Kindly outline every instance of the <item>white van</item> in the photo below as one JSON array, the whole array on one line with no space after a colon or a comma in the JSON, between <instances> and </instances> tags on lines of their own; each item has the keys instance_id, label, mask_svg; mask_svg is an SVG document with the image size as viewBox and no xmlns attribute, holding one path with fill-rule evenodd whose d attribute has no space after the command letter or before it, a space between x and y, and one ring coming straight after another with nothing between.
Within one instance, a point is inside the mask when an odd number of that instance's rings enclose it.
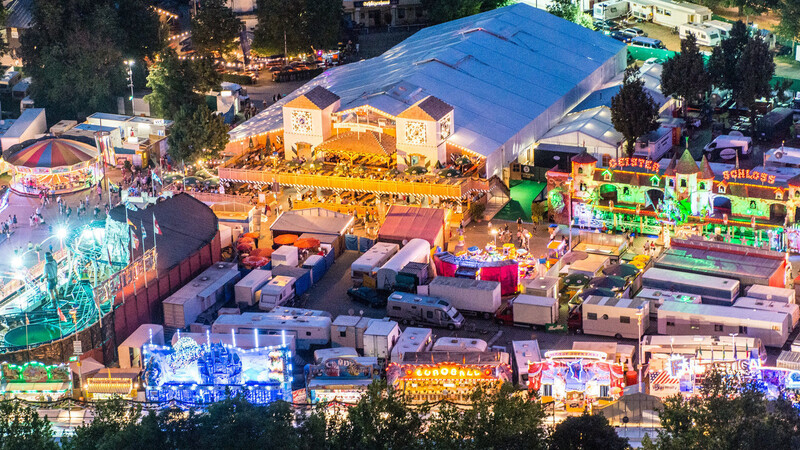
<instances>
[{"instance_id":1,"label":"white van","mask_svg":"<svg viewBox=\"0 0 800 450\"><path fill-rule=\"evenodd\" d=\"M752 147L752 138L750 137L735 135L721 135L716 137L713 141L704 147L704 152L707 153L712 160L719 158L730 160L735 158L738 151L740 157L749 155Z\"/></svg>"},{"instance_id":2,"label":"white van","mask_svg":"<svg viewBox=\"0 0 800 450\"><path fill-rule=\"evenodd\" d=\"M691 33L696 39L698 45L711 46L717 46L722 40L719 29L705 24L687 23L678 26L680 39L686 39Z\"/></svg>"}]
</instances>

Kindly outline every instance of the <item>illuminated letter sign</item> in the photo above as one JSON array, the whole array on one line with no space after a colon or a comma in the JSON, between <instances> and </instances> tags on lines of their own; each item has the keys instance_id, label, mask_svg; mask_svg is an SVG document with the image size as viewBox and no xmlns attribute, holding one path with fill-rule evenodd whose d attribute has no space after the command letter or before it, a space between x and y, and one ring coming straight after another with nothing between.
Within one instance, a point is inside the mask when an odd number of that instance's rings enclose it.
<instances>
[{"instance_id":1,"label":"illuminated letter sign","mask_svg":"<svg viewBox=\"0 0 800 450\"><path fill-rule=\"evenodd\" d=\"M741 179L764 183L774 184L776 179L775 175L770 175L766 173L753 171L746 169L735 169L723 172L724 180L737 180Z\"/></svg>"},{"instance_id":2,"label":"illuminated letter sign","mask_svg":"<svg viewBox=\"0 0 800 450\"><path fill-rule=\"evenodd\" d=\"M652 172L656 172L659 170L659 166L657 162L652 161L642 158L619 158L617 159L611 159L609 162L609 167L613 169L618 168L630 167L637 168L643 168L648 171Z\"/></svg>"}]
</instances>

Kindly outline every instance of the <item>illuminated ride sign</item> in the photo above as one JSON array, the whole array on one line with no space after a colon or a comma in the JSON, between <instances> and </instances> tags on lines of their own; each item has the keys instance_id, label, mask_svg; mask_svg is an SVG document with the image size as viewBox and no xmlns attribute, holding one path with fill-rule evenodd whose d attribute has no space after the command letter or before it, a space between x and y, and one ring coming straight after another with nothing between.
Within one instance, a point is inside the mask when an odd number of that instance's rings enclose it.
<instances>
[{"instance_id":1,"label":"illuminated ride sign","mask_svg":"<svg viewBox=\"0 0 800 450\"><path fill-rule=\"evenodd\" d=\"M555 351L549 351L544 354L545 358L550 360L563 359L587 359L603 361L607 360L608 356L605 352L597 351L571 350L557 350Z\"/></svg>"},{"instance_id":2,"label":"illuminated ride sign","mask_svg":"<svg viewBox=\"0 0 800 450\"><path fill-rule=\"evenodd\" d=\"M752 171L748 169L733 169L735 170L724 171L723 174L724 180L746 180L763 183L774 184L776 180L776 176L761 172Z\"/></svg>"},{"instance_id":3,"label":"illuminated ride sign","mask_svg":"<svg viewBox=\"0 0 800 450\"><path fill-rule=\"evenodd\" d=\"M454 364L438 364L438 365L418 367L420 366L407 366L403 367L402 372L405 379L451 379L455 378L464 379L473 379L480 380L497 379L495 367L491 366L466 366Z\"/></svg>"},{"instance_id":4,"label":"illuminated ride sign","mask_svg":"<svg viewBox=\"0 0 800 450\"><path fill-rule=\"evenodd\" d=\"M620 168L642 168L651 172L658 172L660 168L657 162L641 158L618 158L609 160L609 168L613 169Z\"/></svg>"}]
</instances>

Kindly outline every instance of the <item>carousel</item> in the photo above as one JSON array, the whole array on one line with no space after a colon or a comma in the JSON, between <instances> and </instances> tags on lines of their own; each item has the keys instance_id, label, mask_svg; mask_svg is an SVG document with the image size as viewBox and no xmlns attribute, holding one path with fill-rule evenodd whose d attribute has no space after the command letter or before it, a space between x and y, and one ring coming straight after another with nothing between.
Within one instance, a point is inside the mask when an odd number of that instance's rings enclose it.
<instances>
[{"instance_id":1,"label":"carousel","mask_svg":"<svg viewBox=\"0 0 800 450\"><path fill-rule=\"evenodd\" d=\"M102 169L98 150L91 145L74 140L48 137L37 141L32 144L18 150L13 147L5 157L6 162L10 165L12 175L11 190L24 195L36 195L41 191L46 189L58 195L71 193L83 190L91 187L102 179Z\"/></svg>"}]
</instances>

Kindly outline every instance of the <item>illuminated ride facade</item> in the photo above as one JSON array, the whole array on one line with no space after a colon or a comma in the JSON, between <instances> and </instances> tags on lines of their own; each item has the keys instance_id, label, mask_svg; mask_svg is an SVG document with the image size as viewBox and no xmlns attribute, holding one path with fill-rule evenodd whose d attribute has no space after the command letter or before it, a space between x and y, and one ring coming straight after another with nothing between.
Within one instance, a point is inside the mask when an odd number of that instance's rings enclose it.
<instances>
[{"instance_id":1,"label":"illuminated ride facade","mask_svg":"<svg viewBox=\"0 0 800 450\"><path fill-rule=\"evenodd\" d=\"M34 401L55 401L69 395L72 390L72 372L67 364L53 365L47 365L37 362L33 362L17 365L4 362L0 364L0 399L9 399L13 398Z\"/></svg>"},{"instance_id":2,"label":"illuminated ride facade","mask_svg":"<svg viewBox=\"0 0 800 450\"><path fill-rule=\"evenodd\" d=\"M306 391L308 402L311 403L336 401L352 405L358 401L371 383L380 377L380 370L376 358L370 357L346 358L329 358L319 364L305 366Z\"/></svg>"},{"instance_id":3,"label":"illuminated ride facade","mask_svg":"<svg viewBox=\"0 0 800 450\"><path fill-rule=\"evenodd\" d=\"M541 361L528 361L528 387L530 391L538 393L544 403L556 401L563 403L568 411L582 411L594 404L613 401L622 395L625 382L622 364L609 360L606 352L578 350L547 351Z\"/></svg>"},{"instance_id":4,"label":"illuminated ride facade","mask_svg":"<svg viewBox=\"0 0 800 450\"><path fill-rule=\"evenodd\" d=\"M96 147L73 139L57 138L45 138L15 152L12 148L4 157L11 169L12 178L10 186L13 191L25 195L37 195L42 189L47 189L57 195L66 194L87 189L100 182L103 176L100 156Z\"/></svg>"},{"instance_id":5,"label":"illuminated ride facade","mask_svg":"<svg viewBox=\"0 0 800 450\"><path fill-rule=\"evenodd\" d=\"M174 401L190 406L207 404L241 394L249 401L256 404L265 404L278 400L292 401L292 375L291 352L286 346L274 347L258 347L247 350L225 344L211 343L200 345L190 338L184 337L178 340L172 348L147 344L143 348L144 371L142 375L146 400L159 403Z\"/></svg>"},{"instance_id":6,"label":"illuminated ride facade","mask_svg":"<svg viewBox=\"0 0 800 450\"><path fill-rule=\"evenodd\" d=\"M778 251L800 251L800 233L794 226L800 206L800 175L790 178L765 168L738 169L731 165L721 165L725 170L715 170L705 158L698 164L687 150L680 157L676 156L666 165L640 158L619 158L610 160L607 168L599 167L595 158L585 153L572 158L570 173L554 169L547 172L548 188L548 201L554 220L560 223L568 223L571 216L574 226L621 231L625 230L659 236L665 243L671 233L679 237L699 234L719 240L750 245L757 244Z\"/></svg>"},{"instance_id":7,"label":"illuminated ride facade","mask_svg":"<svg viewBox=\"0 0 800 450\"><path fill-rule=\"evenodd\" d=\"M398 363L392 362L387 369L387 379L390 386L401 392L413 403L431 403L441 401L468 402L472 393L479 387L491 392L499 388L502 383L511 381L512 374L508 354L503 352L428 352L422 353L410 352L404 354L402 361Z\"/></svg>"}]
</instances>

